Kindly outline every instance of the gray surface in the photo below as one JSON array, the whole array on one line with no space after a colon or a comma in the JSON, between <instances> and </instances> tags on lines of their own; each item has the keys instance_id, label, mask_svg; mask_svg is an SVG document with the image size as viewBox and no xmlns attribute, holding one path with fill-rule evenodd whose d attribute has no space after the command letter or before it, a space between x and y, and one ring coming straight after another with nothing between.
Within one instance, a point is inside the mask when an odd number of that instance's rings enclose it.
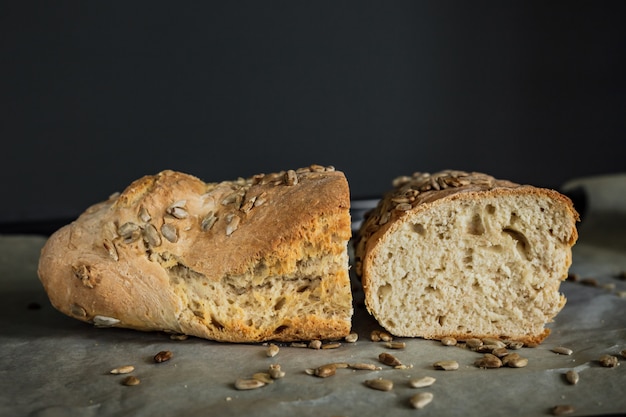
<instances>
[{"instance_id":1,"label":"gray surface","mask_svg":"<svg viewBox=\"0 0 626 417\"><path fill-rule=\"evenodd\" d=\"M552 325L553 333L541 346L518 351L530 360L527 368L482 370L472 366L479 354L456 347L444 347L437 342L418 339L406 339L407 349L393 352L405 363L414 365L411 369L397 370L386 367L379 371L338 370L337 375L324 379L306 375L303 370L332 362L377 362L377 354L388 350L368 339L369 332L378 326L362 307L356 309L354 328L360 335L359 341L334 350L313 350L283 346L276 357L268 358L262 345L225 344L192 338L185 341L172 341L164 334L138 332L121 329L97 329L64 316L51 307L35 273L39 251L45 240L38 237L0 236L0 416L94 416L123 415L144 416L171 415L275 415L279 416L310 415L376 416L387 415L548 415L555 404L572 404L576 409L575 415L598 415L626 411L626 364L611 369L598 366L597 359L604 353L618 355L626 346L626 298L619 298L616 291L626 291L626 281L617 278L617 274L626 270L626 217L612 211L609 227L605 229L607 213L596 208L580 226L580 242L575 246L572 270L582 277L594 277L602 284L616 285L614 289L587 286L573 282L563 282L562 289L569 301ZM270 363L279 363L286 372L285 378L256 391L238 391L233 388L234 379L267 370ZM419 412L408 407L408 397L419 391L408 387L408 378L432 375L438 379L432 387L419 389L434 393L434 401ZM108 374L111 368L127 364L134 365L141 384L132 388L120 384L122 377ZM364 386L362 381L379 377L392 379L396 386L392 392L374 391ZM455 359L461 364L458 371L435 371L430 364L441 359ZM166 348L174 353L173 360L160 364L152 363L153 355ZM580 383L574 387L566 383L563 374L571 368L580 372ZM575 350L572 356L555 355L549 349L562 344ZM27 308L33 302L40 303L41 309Z\"/></svg>"}]
</instances>

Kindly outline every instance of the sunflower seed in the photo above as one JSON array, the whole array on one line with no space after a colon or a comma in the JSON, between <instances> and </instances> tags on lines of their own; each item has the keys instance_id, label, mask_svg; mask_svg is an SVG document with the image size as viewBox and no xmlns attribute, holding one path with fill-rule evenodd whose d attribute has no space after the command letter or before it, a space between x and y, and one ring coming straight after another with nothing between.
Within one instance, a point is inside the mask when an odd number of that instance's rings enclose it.
<instances>
[{"instance_id":1,"label":"sunflower seed","mask_svg":"<svg viewBox=\"0 0 626 417\"><path fill-rule=\"evenodd\" d=\"M445 360L441 361L438 361L434 363L433 362L433 367L436 369L448 371L452 370L456 370L460 367L459 366L458 362L453 360Z\"/></svg>"},{"instance_id":2,"label":"sunflower seed","mask_svg":"<svg viewBox=\"0 0 626 417\"><path fill-rule=\"evenodd\" d=\"M278 364L271 364L269 367L268 373L272 379L280 379L284 377L285 376L285 372L281 370L281 366Z\"/></svg>"},{"instance_id":3,"label":"sunflower seed","mask_svg":"<svg viewBox=\"0 0 626 417\"><path fill-rule=\"evenodd\" d=\"M356 370L380 370L383 369L379 367L374 364L366 363L352 363L354 364L349 364L349 367Z\"/></svg>"},{"instance_id":4,"label":"sunflower seed","mask_svg":"<svg viewBox=\"0 0 626 417\"><path fill-rule=\"evenodd\" d=\"M430 386L436 381L436 378L435 378L428 376L424 376L426 377L412 379L409 381L409 385L413 388L420 388Z\"/></svg>"},{"instance_id":5,"label":"sunflower seed","mask_svg":"<svg viewBox=\"0 0 626 417\"><path fill-rule=\"evenodd\" d=\"M506 355L502 361L503 365L507 366L511 368L520 368L524 367L528 365L528 358L523 357L519 356L515 356L505 361L504 359L507 359L509 355Z\"/></svg>"},{"instance_id":6,"label":"sunflower seed","mask_svg":"<svg viewBox=\"0 0 626 417\"><path fill-rule=\"evenodd\" d=\"M502 365L502 361L496 356L492 354L485 354L483 357L475 361L474 365L480 368L487 369L500 368Z\"/></svg>"},{"instance_id":7,"label":"sunflower seed","mask_svg":"<svg viewBox=\"0 0 626 417\"><path fill-rule=\"evenodd\" d=\"M288 170L285 174L284 176L284 180L286 185L291 186L296 185L298 182L298 177L296 171L292 170Z\"/></svg>"},{"instance_id":8,"label":"sunflower seed","mask_svg":"<svg viewBox=\"0 0 626 417\"><path fill-rule=\"evenodd\" d=\"M239 216L235 215L230 219L226 227L226 235L229 236L235 231L236 231L239 225L240 221L241 220Z\"/></svg>"},{"instance_id":9,"label":"sunflower seed","mask_svg":"<svg viewBox=\"0 0 626 417\"><path fill-rule=\"evenodd\" d=\"M266 385L263 381L258 380L253 378L251 379L237 379L235 382L235 388L239 390L250 390L260 388Z\"/></svg>"},{"instance_id":10,"label":"sunflower seed","mask_svg":"<svg viewBox=\"0 0 626 417\"><path fill-rule=\"evenodd\" d=\"M492 346L495 348L502 348L506 347L506 346L505 342L495 338L484 338L482 339L483 345L487 345Z\"/></svg>"},{"instance_id":11,"label":"sunflower seed","mask_svg":"<svg viewBox=\"0 0 626 417\"><path fill-rule=\"evenodd\" d=\"M335 349L341 347L341 343L337 342L330 342L332 343L328 343L322 344L321 349Z\"/></svg>"},{"instance_id":12,"label":"sunflower seed","mask_svg":"<svg viewBox=\"0 0 626 417\"><path fill-rule=\"evenodd\" d=\"M265 192L263 192L259 195L258 195L254 202L253 207L258 207L264 204L267 200L267 193Z\"/></svg>"},{"instance_id":13,"label":"sunflower seed","mask_svg":"<svg viewBox=\"0 0 626 417\"><path fill-rule=\"evenodd\" d=\"M137 224L130 222L126 222L118 228L117 232L123 239L125 243L131 243L139 239L141 233L140 228Z\"/></svg>"},{"instance_id":14,"label":"sunflower seed","mask_svg":"<svg viewBox=\"0 0 626 417\"><path fill-rule=\"evenodd\" d=\"M110 317L100 315L96 315L93 319L93 322L96 327L111 327L119 323L121 321L117 319Z\"/></svg>"},{"instance_id":15,"label":"sunflower seed","mask_svg":"<svg viewBox=\"0 0 626 417\"><path fill-rule=\"evenodd\" d=\"M161 234L169 241L175 244L178 240L178 232L176 228L176 227L171 224L167 223L164 223L161 227Z\"/></svg>"},{"instance_id":16,"label":"sunflower seed","mask_svg":"<svg viewBox=\"0 0 626 417\"><path fill-rule=\"evenodd\" d=\"M626 358L626 349L625 349L621 351L620 354L623 358Z\"/></svg>"},{"instance_id":17,"label":"sunflower seed","mask_svg":"<svg viewBox=\"0 0 626 417\"><path fill-rule=\"evenodd\" d=\"M465 341L467 347L468 347L473 350L478 348L482 346L483 345L483 341L477 338L470 338Z\"/></svg>"},{"instance_id":18,"label":"sunflower seed","mask_svg":"<svg viewBox=\"0 0 626 417\"><path fill-rule=\"evenodd\" d=\"M365 385L373 389L379 390L382 391L389 391L393 389L393 383L391 380L380 378L376 379L373 379L364 381Z\"/></svg>"},{"instance_id":19,"label":"sunflower seed","mask_svg":"<svg viewBox=\"0 0 626 417\"><path fill-rule=\"evenodd\" d=\"M414 395L409 400L412 407L416 409L421 409L428 405L430 403L431 403L434 397L432 393L428 392L422 392Z\"/></svg>"},{"instance_id":20,"label":"sunflower seed","mask_svg":"<svg viewBox=\"0 0 626 417\"><path fill-rule=\"evenodd\" d=\"M563 355L572 355L573 351L567 347L559 346L552 349L551 350L552 352Z\"/></svg>"},{"instance_id":21,"label":"sunflower seed","mask_svg":"<svg viewBox=\"0 0 626 417\"><path fill-rule=\"evenodd\" d=\"M266 355L269 357L273 357L277 355L278 354L280 349L279 348L277 345L272 343L272 344L269 345L266 351Z\"/></svg>"},{"instance_id":22,"label":"sunflower seed","mask_svg":"<svg viewBox=\"0 0 626 417\"><path fill-rule=\"evenodd\" d=\"M615 367L619 365L618 357L606 354L600 357L599 360L600 365L604 367Z\"/></svg>"},{"instance_id":23,"label":"sunflower seed","mask_svg":"<svg viewBox=\"0 0 626 417\"><path fill-rule=\"evenodd\" d=\"M391 349L403 349L406 347L406 343L404 342L386 342L385 345L386 348Z\"/></svg>"},{"instance_id":24,"label":"sunflower seed","mask_svg":"<svg viewBox=\"0 0 626 417\"><path fill-rule=\"evenodd\" d=\"M356 333L351 333L345 337L344 340L348 343L355 343L358 339L358 334Z\"/></svg>"},{"instance_id":25,"label":"sunflower seed","mask_svg":"<svg viewBox=\"0 0 626 417\"><path fill-rule=\"evenodd\" d=\"M506 347L509 349L513 350L517 350L521 349L524 345L524 343L523 342L515 341L508 341L504 343L506 343Z\"/></svg>"},{"instance_id":26,"label":"sunflower seed","mask_svg":"<svg viewBox=\"0 0 626 417\"><path fill-rule=\"evenodd\" d=\"M399 359L398 359L394 356L390 354L385 352L386 353L381 353L379 356L379 361L382 363L386 365L393 366L401 366L402 364Z\"/></svg>"},{"instance_id":27,"label":"sunflower seed","mask_svg":"<svg viewBox=\"0 0 626 417\"><path fill-rule=\"evenodd\" d=\"M143 230L143 235L144 239L149 246L156 247L160 246L162 242L161 238L155 226L151 224L147 224Z\"/></svg>"},{"instance_id":28,"label":"sunflower seed","mask_svg":"<svg viewBox=\"0 0 626 417\"><path fill-rule=\"evenodd\" d=\"M579 373L574 370L570 370L566 372L565 377L568 382L573 385L576 385L579 381Z\"/></svg>"},{"instance_id":29,"label":"sunflower seed","mask_svg":"<svg viewBox=\"0 0 626 417\"><path fill-rule=\"evenodd\" d=\"M319 340L313 340L309 342L308 347L308 348L317 350L322 348L322 342Z\"/></svg>"},{"instance_id":30,"label":"sunflower seed","mask_svg":"<svg viewBox=\"0 0 626 417\"><path fill-rule=\"evenodd\" d=\"M337 367L335 364L326 364L328 365L323 365L319 367L314 370L314 375L318 377L323 378L329 377L335 375Z\"/></svg>"},{"instance_id":31,"label":"sunflower seed","mask_svg":"<svg viewBox=\"0 0 626 417\"><path fill-rule=\"evenodd\" d=\"M103 242L103 246L109 255L114 261L118 261L119 260L119 256L116 248L114 244L108 240L106 238Z\"/></svg>"},{"instance_id":32,"label":"sunflower seed","mask_svg":"<svg viewBox=\"0 0 626 417\"><path fill-rule=\"evenodd\" d=\"M201 228L203 231L207 231L211 229L217 220L217 218L213 211L210 211L203 219L201 222Z\"/></svg>"},{"instance_id":33,"label":"sunflower seed","mask_svg":"<svg viewBox=\"0 0 626 417\"><path fill-rule=\"evenodd\" d=\"M186 340L188 339L188 335L184 334L172 334L169 336L171 340L182 341Z\"/></svg>"},{"instance_id":34,"label":"sunflower seed","mask_svg":"<svg viewBox=\"0 0 626 417\"><path fill-rule=\"evenodd\" d=\"M130 365L126 365L124 366L118 367L111 370L110 373L113 374L126 374L131 372L135 370L134 366Z\"/></svg>"},{"instance_id":35,"label":"sunflower seed","mask_svg":"<svg viewBox=\"0 0 626 417\"><path fill-rule=\"evenodd\" d=\"M151 216L145 207L142 206L139 211L138 218L141 220L145 223L149 222L151 220Z\"/></svg>"},{"instance_id":36,"label":"sunflower seed","mask_svg":"<svg viewBox=\"0 0 626 417\"><path fill-rule=\"evenodd\" d=\"M447 346L452 346L456 345L457 341L454 337L446 336L442 338L441 339L440 341L442 345Z\"/></svg>"},{"instance_id":37,"label":"sunflower seed","mask_svg":"<svg viewBox=\"0 0 626 417\"><path fill-rule=\"evenodd\" d=\"M157 353L154 357L154 362L159 363L165 362L170 360L173 356L172 352L168 350L164 350Z\"/></svg>"},{"instance_id":38,"label":"sunflower seed","mask_svg":"<svg viewBox=\"0 0 626 417\"><path fill-rule=\"evenodd\" d=\"M266 384L270 384L274 382L273 379L269 373L263 372L259 372L252 375L252 379L258 380Z\"/></svg>"},{"instance_id":39,"label":"sunflower seed","mask_svg":"<svg viewBox=\"0 0 626 417\"><path fill-rule=\"evenodd\" d=\"M167 213L174 217L178 219L183 219L188 217L188 213L186 209L185 210L186 200L179 200L172 204L166 209L166 213Z\"/></svg>"},{"instance_id":40,"label":"sunflower seed","mask_svg":"<svg viewBox=\"0 0 626 417\"><path fill-rule=\"evenodd\" d=\"M128 386L132 386L139 385L140 383L140 379L136 377L131 375L126 377L122 380L122 384Z\"/></svg>"},{"instance_id":41,"label":"sunflower seed","mask_svg":"<svg viewBox=\"0 0 626 417\"><path fill-rule=\"evenodd\" d=\"M507 349L503 347L504 348L497 348L493 349L491 353L499 358L505 357L505 356L509 354L508 350Z\"/></svg>"},{"instance_id":42,"label":"sunflower seed","mask_svg":"<svg viewBox=\"0 0 626 417\"><path fill-rule=\"evenodd\" d=\"M569 405L558 405L554 407L553 407L551 411L552 415L556 416L560 416L573 413L575 410L573 406Z\"/></svg>"}]
</instances>

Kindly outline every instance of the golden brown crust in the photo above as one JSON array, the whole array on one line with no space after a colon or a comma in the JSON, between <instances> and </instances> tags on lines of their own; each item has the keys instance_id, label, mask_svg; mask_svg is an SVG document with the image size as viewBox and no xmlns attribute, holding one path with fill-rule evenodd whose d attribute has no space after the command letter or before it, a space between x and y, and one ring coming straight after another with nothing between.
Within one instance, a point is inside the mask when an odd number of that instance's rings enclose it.
<instances>
[{"instance_id":1,"label":"golden brown crust","mask_svg":"<svg viewBox=\"0 0 626 417\"><path fill-rule=\"evenodd\" d=\"M226 341L294 340L344 337L349 331L352 311L346 247L351 235L349 211L349 190L344 174L331 168L313 166L296 171L288 171L217 183L206 183L193 176L173 171L166 171L136 180L120 194L89 208L75 221L53 234L42 250L39 267L39 275L53 305L64 313L84 321L143 330L163 330ZM292 318L290 325L282 325L279 330L243 322L237 317L208 317L198 309L194 314L189 313L190 306L204 300L192 300L183 281L191 275L202 281L202 286L223 285L226 280L231 291L249 292L255 288L255 279L265 284L274 277L298 278L299 262L319 256L345 261L344 266L320 272L322 284L334 289L335 296L323 299L343 313L332 316L314 315Z\"/></svg>"}]
</instances>

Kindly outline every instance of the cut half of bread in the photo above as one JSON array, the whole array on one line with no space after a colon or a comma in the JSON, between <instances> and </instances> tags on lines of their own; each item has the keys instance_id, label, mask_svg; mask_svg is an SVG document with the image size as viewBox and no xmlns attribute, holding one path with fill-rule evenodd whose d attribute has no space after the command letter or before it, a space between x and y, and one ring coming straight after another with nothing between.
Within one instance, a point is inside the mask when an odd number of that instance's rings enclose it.
<instances>
[{"instance_id":1,"label":"cut half of bread","mask_svg":"<svg viewBox=\"0 0 626 417\"><path fill-rule=\"evenodd\" d=\"M460 339L493 337L539 344L549 333L547 326L567 302L559 290L561 281L566 279L572 259L571 248L577 239L576 223L579 217L569 198L555 191L496 179L486 174L457 171L443 171L434 174L420 173L395 179L393 188L366 217L356 240L356 273L361 276L367 308L385 329L397 336L439 339L447 335Z\"/></svg>"}]
</instances>

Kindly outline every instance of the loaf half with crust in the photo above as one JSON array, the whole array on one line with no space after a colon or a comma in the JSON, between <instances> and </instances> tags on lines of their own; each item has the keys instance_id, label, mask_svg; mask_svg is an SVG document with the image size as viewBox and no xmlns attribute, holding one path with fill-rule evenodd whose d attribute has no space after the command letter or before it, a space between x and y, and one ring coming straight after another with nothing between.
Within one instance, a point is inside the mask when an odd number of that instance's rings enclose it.
<instances>
[{"instance_id":1,"label":"loaf half with crust","mask_svg":"<svg viewBox=\"0 0 626 417\"><path fill-rule=\"evenodd\" d=\"M347 245L351 236L349 189L344 173L315 165L308 168L216 183L206 183L193 176L173 171L165 171L138 179L121 193L89 208L78 219L54 233L42 249L38 273L53 306L71 317L100 326L112 326L148 331L162 331L230 342L292 341L343 338L351 330L352 298L348 270Z\"/></svg>"},{"instance_id":2,"label":"loaf half with crust","mask_svg":"<svg viewBox=\"0 0 626 417\"><path fill-rule=\"evenodd\" d=\"M555 191L496 179L486 174L447 170L433 174L417 173L394 180L392 189L367 216L362 224L355 243L356 272L361 278L364 289L366 306L384 328L396 336L438 339L448 336L460 339L492 337L539 344L550 333L547 327L567 301L559 291L561 281L566 279L572 259L571 248L577 239L576 225L578 214L567 197Z\"/></svg>"}]
</instances>

